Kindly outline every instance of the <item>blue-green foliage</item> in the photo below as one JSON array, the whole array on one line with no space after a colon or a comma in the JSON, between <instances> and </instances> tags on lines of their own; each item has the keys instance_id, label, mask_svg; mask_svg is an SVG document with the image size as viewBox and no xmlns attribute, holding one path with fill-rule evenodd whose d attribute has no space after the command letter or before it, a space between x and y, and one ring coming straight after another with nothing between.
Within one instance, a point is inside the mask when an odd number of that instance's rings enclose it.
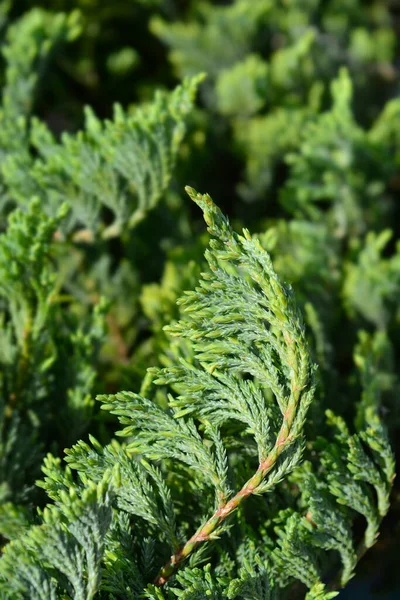
<instances>
[{"instance_id":1,"label":"blue-green foliage","mask_svg":"<svg viewBox=\"0 0 400 600\"><path fill-rule=\"evenodd\" d=\"M62 502L51 509L46 509L43 525L33 527L19 539L9 544L7 551L2 560L2 574L6 576L8 583L5 587L1 584L7 597L37 600L56 600L64 591L72 598L83 600L90 600L95 597L101 582L101 561L103 557L105 536L110 524L111 514L109 483L105 480L97 486L88 484L81 497L70 487ZM43 566L50 563L59 575L59 583L53 578L51 570L46 570ZM18 572L15 571L16 560L18 564Z\"/></svg>"},{"instance_id":2,"label":"blue-green foliage","mask_svg":"<svg viewBox=\"0 0 400 600\"><path fill-rule=\"evenodd\" d=\"M66 201L71 208L70 214L64 226L66 233L79 227L86 230L77 234L77 240L92 241L99 231L105 238L122 234L124 228L131 227L145 217L147 211L154 207L168 186L182 139L185 132L184 119L191 109L196 89L201 78L197 77L187 81L170 95L159 93L153 103L130 114L117 104L114 110L114 119L101 122L90 109L86 109L85 130L76 134L64 134L59 144L44 123L34 118L28 140L39 157L34 160L30 155L9 157L3 168L5 183L13 200L23 204L30 194L38 194L47 213L53 214L59 204ZM105 207L113 213L114 221L106 229L102 223L102 211Z\"/></svg>"},{"instance_id":3,"label":"blue-green foliage","mask_svg":"<svg viewBox=\"0 0 400 600\"><path fill-rule=\"evenodd\" d=\"M383 518L398 501L393 489L400 386L396 368L399 338L399 255L397 226L400 152L396 17L390 3L332 0L188 2L78 0L71 14L68 0L11 2L0 2L1 85L0 132L0 465L0 599L192 600L205 598L247 600L330 600L355 575L360 559L377 541ZM208 188L224 209L188 187L189 195L203 210L211 240L182 192L185 183ZM390 520L381 547L387 573L396 550Z\"/></svg>"},{"instance_id":4,"label":"blue-green foliage","mask_svg":"<svg viewBox=\"0 0 400 600\"><path fill-rule=\"evenodd\" d=\"M367 519L362 547L369 548L375 541L381 520L386 513L394 474L394 461L384 429L374 407L365 407L365 427L352 436L343 419L328 413L328 421L336 432L315 440L309 462L299 468L305 417L314 392L313 370L301 320L291 290L279 281L269 257L258 241L245 230L241 236L233 232L227 220L209 198L189 189L189 194L202 207L212 238L205 255L209 266L194 291L185 293L180 302L183 318L169 327L169 335L187 338L192 351L190 361L175 350L175 365L150 370L146 388L153 398L127 392L99 397L104 409L117 415L124 428L119 434L128 439L126 444L113 443L104 447L91 436L90 445L81 441L67 451L67 469L49 454L45 462L43 487L55 504L43 510L42 524L29 529L9 545L0 565L4 589L13 591L15 598L57 596L57 591L81 598L92 598L97 588L116 597L137 598L145 589L148 598L184 597L247 598L276 599L296 579L310 588L307 598L334 598L322 582L328 565L326 552L338 553L339 585L346 585L361 554L353 538L352 523L358 512ZM300 493L290 509L282 506L273 520L257 497L272 490L291 473ZM159 588L157 572L171 554L192 559L167 587L167 597ZM243 498L248 496L259 505L260 513L246 523ZM93 501L110 484L115 508L112 519L106 501ZM204 542L212 554L222 559L216 575L202 552ZM244 511L236 524L217 516L240 508ZM18 564L11 583L7 584L12 563ZM196 567L196 559L209 565L204 568ZM185 540L198 527L198 533L185 544ZM78 484L74 483L72 470L78 472ZM150 381L161 387L157 393ZM240 539L247 530L248 541Z\"/></svg>"}]
</instances>

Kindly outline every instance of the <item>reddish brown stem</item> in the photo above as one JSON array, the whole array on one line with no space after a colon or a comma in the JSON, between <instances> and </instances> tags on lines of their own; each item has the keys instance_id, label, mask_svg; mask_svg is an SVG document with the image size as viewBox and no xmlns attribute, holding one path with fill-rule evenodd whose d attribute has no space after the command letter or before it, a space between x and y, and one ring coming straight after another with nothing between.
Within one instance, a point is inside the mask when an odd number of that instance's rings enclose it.
<instances>
[{"instance_id":1,"label":"reddish brown stem","mask_svg":"<svg viewBox=\"0 0 400 600\"><path fill-rule=\"evenodd\" d=\"M154 582L155 586L162 587L168 580L179 568L186 558L188 558L200 544L210 540L212 535L221 523L235 511L245 499L252 495L262 482L265 477L275 464L279 456L291 440L289 434L294 418L296 406L297 395L294 396L285 414L275 445L265 460L261 462L256 472L244 485L237 494L230 499L226 504L218 508L215 512L177 552L173 554L167 564L161 569Z\"/></svg>"}]
</instances>

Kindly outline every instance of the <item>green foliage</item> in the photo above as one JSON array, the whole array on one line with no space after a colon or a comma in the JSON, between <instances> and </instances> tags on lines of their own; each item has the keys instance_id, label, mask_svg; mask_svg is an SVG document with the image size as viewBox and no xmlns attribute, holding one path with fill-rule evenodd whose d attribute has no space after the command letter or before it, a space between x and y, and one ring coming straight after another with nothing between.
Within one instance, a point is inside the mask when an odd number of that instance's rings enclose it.
<instances>
[{"instance_id":1,"label":"green foliage","mask_svg":"<svg viewBox=\"0 0 400 600\"><path fill-rule=\"evenodd\" d=\"M234 68L229 69L221 74L216 87L218 108L222 114L231 115L238 115L249 116L261 109L265 101L268 67L257 55L249 55L243 63L237 63Z\"/></svg>"},{"instance_id":2,"label":"green foliage","mask_svg":"<svg viewBox=\"0 0 400 600\"><path fill-rule=\"evenodd\" d=\"M0 598L132 600L149 599L329 600L371 561L374 578L397 578L390 558L397 555L398 487L394 479L399 427L399 381L396 365L399 344L398 203L400 155L396 8L387 2L296 0L177 1L7 0L0 2L0 130ZM221 205L187 187L190 198L203 209L210 240L196 208L184 198L183 185L205 186Z\"/></svg>"},{"instance_id":3,"label":"green foliage","mask_svg":"<svg viewBox=\"0 0 400 600\"><path fill-rule=\"evenodd\" d=\"M345 66L351 74L356 94L370 94L367 119L376 117L380 109L379 97L383 97L396 78L392 65L396 44L387 3L383 2L377 7L356 0L345 7L340 1L325 3L314 0L303 2L254 2L250 0L236 0L217 7L210 2L194 3L182 21L169 22L155 17L151 22L152 31L170 48L169 58L179 77L205 70L209 76L203 90L203 96L208 107L226 117L227 124L234 132L234 137L246 169L245 178L241 177L237 187L240 197L248 201L262 200L275 194L274 183L287 154L295 151L298 162L307 161L306 165L294 166L296 181L285 196L294 203L293 192L312 198L314 168L322 179L325 175L320 164L314 165L301 155L311 143L315 152L314 160L323 161L324 151L319 146L334 143L333 125L326 116L319 127L318 140L310 142L316 133L304 127L310 118L312 124L318 112L326 106L328 85L337 75L339 68ZM361 134L348 111L342 117L346 143L345 154L349 155L348 145L356 143ZM337 165L341 153L339 147L336 158L325 157L338 167L355 177L351 186L363 185L359 174L353 174L348 164ZM369 159L366 140L362 140L359 153L364 161ZM314 197L325 200L325 191L317 187ZM321 184L333 194L334 181ZM359 101L359 113L365 117L365 105ZM354 201L351 197L346 203L350 214ZM232 152L232 144L226 139L226 152ZM375 92L374 83L379 81L380 94ZM216 127L222 120L214 118L213 123ZM386 164L377 156L381 168ZM368 172L364 166L363 177ZM367 82L366 69L370 75Z\"/></svg>"},{"instance_id":4,"label":"green foliage","mask_svg":"<svg viewBox=\"0 0 400 600\"><path fill-rule=\"evenodd\" d=\"M333 105L331 111L321 114L304 127L296 154L289 154L286 159L291 167L291 174L282 193L282 202L297 215L307 216L310 220L320 220L320 214L314 202L333 202L329 217L332 221L332 227L338 237L351 233L361 233L369 223L369 219L375 223L379 223L382 214L378 211L388 210L384 202L377 203L376 198L384 193L385 184L395 172L397 165L392 156L386 140L380 144L373 132L364 132L356 123L351 111L352 84L346 71L342 70L338 79L332 83ZM370 211L377 213L370 216Z\"/></svg>"},{"instance_id":5,"label":"green foliage","mask_svg":"<svg viewBox=\"0 0 400 600\"><path fill-rule=\"evenodd\" d=\"M60 507L44 513L44 524L32 528L19 539L9 544L1 563L1 575L9 582L5 589L9 597L39 600L55 599L65 592L71 597L81 600L91 600L99 589L101 578L101 561L104 551L104 540L111 518L110 495L107 482L103 481L98 486L89 485L80 498L72 487ZM60 575L57 583L51 575L54 568ZM15 573L16 560L20 568ZM51 564L52 570L45 566Z\"/></svg>"},{"instance_id":6,"label":"green foliage","mask_svg":"<svg viewBox=\"0 0 400 600\"><path fill-rule=\"evenodd\" d=\"M245 54L251 50L251 41L256 34L262 22L268 15L270 4L268 0L252 3L245 0L239 0L228 7L213 7L208 3L204 3L198 8L199 16L205 24L195 23L177 23L170 25L158 19L154 19L151 24L152 30L166 42L174 47L174 51L171 57L176 69L186 75L193 75L204 70L214 77L221 69L230 67ZM218 56L218 63L212 58Z\"/></svg>"},{"instance_id":7,"label":"green foliage","mask_svg":"<svg viewBox=\"0 0 400 600\"><path fill-rule=\"evenodd\" d=\"M168 327L169 336L187 339L187 345L175 348L175 365L150 369L146 387L152 398L128 392L99 397L103 409L117 415L125 428L118 434L129 439L125 446L114 442L104 447L91 436L91 445L81 441L67 451L68 467L63 471L59 460L49 455L45 462L43 487L56 505L43 510L43 524L35 526L11 543L0 566L5 582L10 575L11 562L21 564L11 586L18 599L29 593L55 595L57 590L73 590L74 597L91 598L97 589L132 598L146 588L148 598L164 598L158 589L166 584L170 594L180 597L278 598L276 584L284 589L297 579L309 588L308 598L334 598L322 584L327 557L318 553L336 551L342 559L341 586L347 583L361 554L353 542L352 522L358 512L368 521L361 548L374 544L381 520L389 508L388 500L394 476L394 461L384 428L371 406L365 412L366 428L352 436L341 417L327 416L337 431L333 439L317 438L312 461L297 468L303 449L304 421L314 393L314 369L305 339L304 327L290 288L281 283L260 243L245 230L238 236L208 195L203 196L188 188L189 195L202 209L212 239L205 254L208 267L194 291L184 293L180 301L181 319ZM293 508L282 508L272 523L266 512L245 524L243 503L272 490L292 472L300 493ZM103 486L113 470L115 512L111 523L96 503L91 511L86 505L98 486ZM205 562L201 552L206 543L213 554L228 553L229 561L215 578L209 570L196 567L196 559ZM243 556L240 544L235 551L235 530L245 527L254 545ZM241 515L235 527L229 517L240 510ZM257 551L264 536L264 562ZM79 485L74 484L71 469L78 471ZM174 578L176 571L187 561L190 565ZM84 516L71 522L71 510ZM100 585L100 564L106 573ZM191 347L190 359L181 352ZM127 572L137 573L134 584ZM145 538L147 550L137 543ZM212 548L221 537L220 548Z\"/></svg>"},{"instance_id":8,"label":"green foliage","mask_svg":"<svg viewBox=\"0 0 400 600\"><path fill-rule=\"evenodd\" d=\"M389 325L397 293L399 277L399 250L388 258L384 258L382 255L392 236L391 230L384 230L378 233L370 232L366 236L364 246L358 240L357 257L357 262L350 262L347 267L346 278L343 289L346 303L352 315L358 315L368 322L372 322L378 329L386 329Z\"/></svg>"},{"instance_id":9,"label":"green foliage","mask_svg":"<svg viewBox=\"0 0 400 600\"><path fill-rule=\"evenodd\" d=\"M236 141L239 150L246 158L246 181L239 184L238 191L243 198L248 201L253 201L271 188L277 168L285 154L297 148L300 142L302 130L312 113L312 107L307 106L299 109L293 108L279 107L266 115L256 116L247 122L238 121L233 124Z\"/></svg>"},{"instance_id":10,"label":"green foliage","mask_svg":"<svg viewBox=\"0 0 400 600\"><path fill-rule=\"evenodd\" d=\"M368 427L357 436L350 437L349 431L341 418L335 418L333 414L327 414L338 430L336 437L336 445L325 449L322 456L323 464L327 471L327 476L330 492L336 497L338 502L363 515L367 522L364 544L368 548L375 542L381 517L385 515L388 509L388 499L394 475L394 466L393 457L386 439L386 435L377 417L373 413L366 416ZM377 506L370 489L366 484L374 487L378 501ZM379 447L382 454L376 452Z\"/></svg>"},{"instance_id":11,"label":"green foliage","mask_svg":"<svg viewBox=\"0 0 400 600\"><path fill-rule=\"evenodd\" d=\"M62 308L56 271L52 255L52 240L56 230L66 213L65 206L61 208L56 219L50 219L40 210L37 198L30 203L26 213L16 209L10 216L8 230L0 236L1 312L2 331L0 340L1 388L1 402L0 425L1 503L26 502L33 492L32 488L42 448L52 440L46 441L46 429L53 420L58 429L59 443L66 443L84 430L91 416L93 408L92 395L96 374L93 362L98 346L104 335L104 316L107 304L100 302L89 318L78 325L75 316ZM3 535L7 536L8 524L4 518ZM69 423L69 432L62 425L64 419ZM20 510L11 506L8 515ZM58 399L58 406L52 405L55 394Z\"/></svg>"},{"instance_id":12,"label":"green foliage","mask_svg":"<svg viewBox=\"0 0 400 600\"><path fill-rule=\"evenodd\" d=\"M381 405L385 406L392 412L388 427L395 427L398 419L398 408L396 399L398 391L398 381L394 366L393 347L386 333L379 331L370 336L366 331L360 330L359 335L359 342L355 349L354 360L359 370L362 387L362 394L357 406L356 424L359 428L363 426L366 413L371 410L378 411Z\"/></svg>"},{"instance_id":13,"label":"green foliage","mask_svg":"<svg viewBox=\"0 0 400 600\"><path fill-rule=\"evenodd\" d=\"M53 14L40 9L36 9L28 13L7 30L7 42L3 49L3 54L7 64L5 75L5 85L3 89L2 99L6 118L16 118L30 114L33 104L35 91L39 82L39 77L43 75L46 64L51 56L62 42L68 42L74 40L80 33L81 29L79 13L75 11L68 15L61 13Z\"/></svg>"},{"instance_id":14,"label":"green foliage","mask_svg":"<svg viewBox=\"0 0 400 600\"><path fill-rule=\"evenodd\" d=\"M7 29L6 43L3 47L2 51L6 64L2 94L2 104L0 110L0 180L1 202L9 201L9 196L7 188L4 184L4 172L9 161L17 160L21 163L28 160L28 146L27 119L32 111L38 86L45 73L50 57L65 43L73 40L80 34L80 21L79 14L75 11L68 15L62 13L53 14L40 9L35 9L22 17Z\"/></svg>"},{"instance_id":15,"label":"green foliage","mask_svg":"<svg viewBox=\"0 0 400 600\"><path fill-rule=\"evenodd\" d=\"M28 164L21 164L20 155L8 161L4 169L6 183L13 198L22 204L30 192L40 194L47 211L51 214L60 203L66 201L72 210L65 228L67 232L86 225L85 231L78 234L78 239L91 241L101 227L101 209L107 207L115 219L107 228L102 227L101 233L104 238L121 234L126 227L131 227L138 223L158 201L169 184L177 153L185 131L184 120L192 106L196 89L202 77L196 77L180 86L170 95L159 93L153 103L128 115L119 104L114 109L114 119L101 122L90 109L86 109L85 130L75 135L64 134L60 144L56 141L46 126L38 120L33 120L30 136L31 143L39 157ZM25 177L21 179L21 173L26 169Z\"/></svg>"}]
</instances>

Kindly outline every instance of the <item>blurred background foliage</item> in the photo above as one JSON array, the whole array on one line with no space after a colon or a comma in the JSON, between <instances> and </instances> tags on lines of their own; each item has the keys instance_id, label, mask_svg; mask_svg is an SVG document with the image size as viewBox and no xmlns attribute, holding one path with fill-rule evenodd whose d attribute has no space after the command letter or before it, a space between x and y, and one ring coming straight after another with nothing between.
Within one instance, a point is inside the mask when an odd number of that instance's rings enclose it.
<instances>
[{"instance_id":1,"label":"blurred background foliage","mask_svg":"<svg viewBox=\"0 0 400 600\"><path fill-rule=\"evenodd\" d=\"M11 477L18 467L10 464L12 432L20 427L33 429L33 438L17 464L51 449L55 454L89 431L106 443L115 425L99 415L91 399L95 393L139 388L149 365L167 364L171 350L161 328L177 315L176 297L198 281L206 239L200 217L183 196L186 183L211 194L235 225L257 231L279 274L292 285L304 312L319 368L318 408L313 411L310 427L323 427L323 409L329 406L355 424L366 406L380 407L395 441L400 429L399 373L400 329L400 196L399 1L393 0L243 0L210 2L193 0L6 0L0 3L2 106L0 112L0 224L4 232L9 215L19 206L25 216L21 248L47 245L37 278L48 283L48 297L40 299L30 273L23 290L9 282L0 295L3 327L0 356L2 366L12 362L14 380L35 376L36 396L45 399L38 408L31 397L18 400L23 409L10 413L11 382L1 381L4 394L0 472L4 506L12 500L21 508L14 522L41 497L31 489L37 473L26 461L27 483ZM381 538L364 563L364 572L375 572L373 586L400 594L399 575L392 561L398 552L400 491L397 487ZM27 323L39 318L31 349L13 328L25 310ZM19 253L3 238L0 269L8 282L8 261ZM74 424L68 431L52 426L62 418ZM21 295L32 299L17 310L10 289L19 303ZM139 147L147 150L138 164L134 161ZM51 295L51 312L43 309Z\"/></svg>"}]
</instances>

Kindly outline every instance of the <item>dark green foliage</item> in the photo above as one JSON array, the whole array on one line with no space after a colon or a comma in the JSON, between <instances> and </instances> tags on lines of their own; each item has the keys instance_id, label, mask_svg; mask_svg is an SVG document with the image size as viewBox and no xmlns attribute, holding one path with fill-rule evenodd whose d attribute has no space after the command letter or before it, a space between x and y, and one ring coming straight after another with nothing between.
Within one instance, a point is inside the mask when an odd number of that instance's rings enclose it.
<instances>
[{"instance_id":1,"label":"dark green foliage","mask_svg":"<svg viewBox=\"0 0 400 600\"><path fill-rule=\"evenodd\" d=\"M10 215L7 231L0 236L1 309L2 317L1 350L1 500L7 515L18 509L7 502L26 503L33 492L34 478L38 473L41 451L57 440L57 444L69 443L84 431L93 413L92 395L96 373L94 366L99 344L104 340L104 317L106 306L103 301L97 305L90 316L78 324L76 316L63 306L54 261L52 240L57 227L66 214L66 206L61 207L57 219L48 219L40 209L39 200L35 199L30 204L26 213L16 210ZM57 429L49 438L48 427ZM7 536L7 522L1 532ZM68 430L62 425L68 421Z\"/></svg>"}]
</instances>

